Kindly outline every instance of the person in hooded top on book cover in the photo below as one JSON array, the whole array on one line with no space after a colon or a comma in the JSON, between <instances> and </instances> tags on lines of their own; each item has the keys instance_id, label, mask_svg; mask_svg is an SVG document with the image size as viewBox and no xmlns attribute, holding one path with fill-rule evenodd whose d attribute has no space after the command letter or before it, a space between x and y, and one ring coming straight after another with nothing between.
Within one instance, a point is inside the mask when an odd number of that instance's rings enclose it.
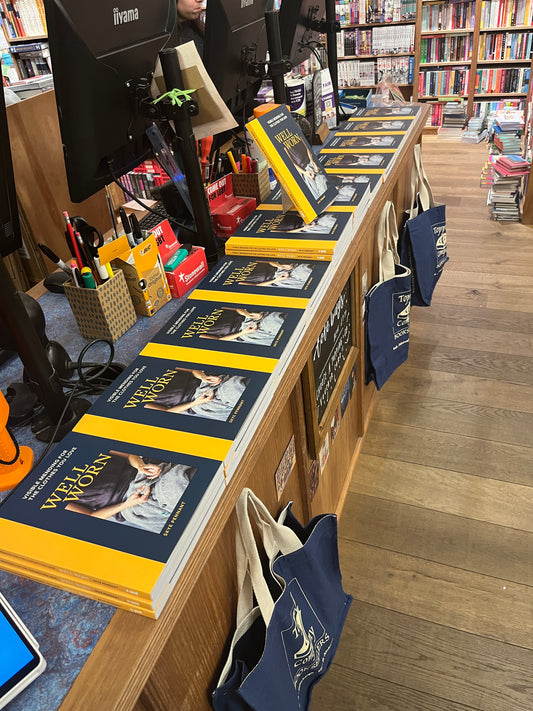
<instances>
[{"instance_id":1,"label":"person in hooded top on book cover","mask_svg":"<svg viewBox=\"0 0 533 711\"><path fill-rule=\"evenodd\" d=\"M245 309L222 307L222 315L207 329L207 333L201 333L200 338L224 341L235 341L265 346L270 346L276 337L283 325L286 315L280 312L249 312Z\"/></svg>"},{"instance_id":2,"label":"person in hooded top on book cover","mask_svg":"<svg viewBox=\"0 0 533 711\"><path fill-rule=\"evenodd\" d=\"M306 263L283 263L268 261L258 261L254 271L243 280L239 282L241 285L264 286L279 286L284 288L303 289L312 273L313 268L312 264Z\"/></svg>"},{"instance_id":3,"label":"person in hooded top on book cover","mask_svg":"<svg viewBox=\"0 0 533 711\"><path fill-rule=\"evenodd\" d=\"M176 463L147 460L138 455L110 451L111 460L89 486L85 488L76 501L68 503L65 510L140 528L156 533L160 533L196 472L195 468Z\"/></svg>"},{"instance_id":4,"label":"person in hooded top on book cover","mask_svg":"<svg viewBox=\"0 0 533 711\"><path fill-rule=\"evenodd\" d=\"M323 174L313 157L312 153L307 145L303 141L299 141L296 145L284 149L288 156L314 198L318 199L325 193L329 185L327 176Z\"/></svg>"},{"instance_id":5,"label":"person in hooded top on book cover","mask_svg":"<svg viewBox=\"0 0 533 711\"><path fill-rule=\"evenodd\" d=\"M240 376L232 376L223 374L209 375L201 370L176 368L176 375L165 388L153 401L145 404L144 408L202 417L226 422L239 401L251 379Z\"/></svg>"}]
</instances>

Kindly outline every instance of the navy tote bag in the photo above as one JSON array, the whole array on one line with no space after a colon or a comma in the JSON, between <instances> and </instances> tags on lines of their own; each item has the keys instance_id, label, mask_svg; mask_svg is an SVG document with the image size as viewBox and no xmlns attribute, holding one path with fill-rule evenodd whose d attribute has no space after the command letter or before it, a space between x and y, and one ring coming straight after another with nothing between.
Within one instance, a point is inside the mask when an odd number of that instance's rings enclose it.
<instances>
[{"instance_id":1,"label":"navy tote bag","mask_svg":"<svg viewBox=\"0 0 533 711\"><path fill-rule=\"evenodd\" d=\"M367 383L374 381L378 391L392 374L408 357L411 292L411 270L400 263L397 248L398 235L394 205L389 200L384 206L378 222L375 239L375 249L379 272L379 281L366 293L364 318L365 332L365 370Z\"/></svg>"},{"instance_id":2,"label":"navy tote bag","mask_svg":"<svg viewBox=\"0 0 533 711\"><path fill-rule=\"evenodd\" d=\"M421 159L421 148L418 143L414 149L414 154L411 178L411 203L400 241L400 261L412 270L412 305L429 306L437 283L448 260L447 252L445 206L435 202Z\"/></svg>"},{"instance_id":3,"label":"navy tote bag","mask_svg":"<svg viewBox=\"0 0 533 711\"><path fill-rule=\"evenodd\" d=\"M239 498L236 508L238 525L236 534L238 595L237 624L228 658L212 698L214 711L304 711L309 708L312 690L315 684L327 671L332 661L352 598L343 591L337 550L337 517L332 514L318 515L304 528L291 513L291 504L284 508L277 520L272 517L262 502L246 487ZM259 534L259 548L252 528L252 521ZM260 550L269 565L262 567Z\"/></svg>"}]
</instances>

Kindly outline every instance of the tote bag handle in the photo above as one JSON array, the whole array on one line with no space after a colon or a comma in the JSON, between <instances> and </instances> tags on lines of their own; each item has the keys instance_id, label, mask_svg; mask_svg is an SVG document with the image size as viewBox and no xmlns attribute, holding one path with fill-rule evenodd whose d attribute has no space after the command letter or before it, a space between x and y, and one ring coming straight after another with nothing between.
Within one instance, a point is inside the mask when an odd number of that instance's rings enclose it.
<instances>
[{"instance_id":1,"label":"tote bag handle","mask_svg":"<svg viewBox=\"0 0 533 711\"><path fill-rule=\"evenodd\" d=\"M421 211L426 211L435 205L433 194L426 174L422 163L421 150L421 145L417 143L414 147L411 175L411 185L409 217L412 218L418 216L418 202L423 210Z\"/></svg>"},{"instance_id":2,"label":"tote bag handle","mask_svg":"<svg viewBox=\"0 0 533 711\"><path fill-rule=\"evenodd\" d=\"M384 205L378 220L376 242L377 259L379 267L379 283L394 277L396 272L395 265L399 263L399 257L397 248L398 236L395 209L392 201L387 201Z\"/></svg>"},{"instance_id":3,"label":"tote bag handle","mask_svg":"<svg viewBox=\"0 0 533 711\"><path fill-rule=\"evenodd\" d=\"M237 523L236 544L238 585L237 625L239 625L252 610L254 593L266 626L269 622L274 608L274 603L271 593L264 577L260 556L252 526L252 519L258 527L261 539L270 564L279 552L285 555L300 549L303 545L294 531L275 520L261 500L250 489L244 488L236 504Z\"/></svg>"}]
</instances>

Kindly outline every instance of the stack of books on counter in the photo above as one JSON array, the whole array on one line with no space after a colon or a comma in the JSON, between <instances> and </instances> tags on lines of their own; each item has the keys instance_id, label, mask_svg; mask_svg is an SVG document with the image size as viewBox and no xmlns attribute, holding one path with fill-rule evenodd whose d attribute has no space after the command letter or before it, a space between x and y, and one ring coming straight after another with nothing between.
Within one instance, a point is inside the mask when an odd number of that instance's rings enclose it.
<instances>
[{"instance_id":1,"label":"stack of books on counter","mask_svg":"<svg viewBox=\"0 0 533 711\"><path fill-rule=\"evenodd\" d=\"M281 262L243 257L223 258L147 346L100 397L59 445L0 504L0 568L152 618L158 618L258 425L275 390L276 380L302 334L309 304L319 297L328 266L325 262L293 260Z\"/></svg>"}]
</instances>

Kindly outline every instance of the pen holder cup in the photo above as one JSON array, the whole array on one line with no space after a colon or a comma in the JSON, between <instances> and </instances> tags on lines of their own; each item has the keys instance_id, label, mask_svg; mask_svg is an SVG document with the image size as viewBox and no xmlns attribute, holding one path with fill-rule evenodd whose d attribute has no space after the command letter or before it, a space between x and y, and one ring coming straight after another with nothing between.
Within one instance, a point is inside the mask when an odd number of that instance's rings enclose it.
<instances>
[{"instance_id":1,"label":"pen holder cup","mask_svg":"<svg viewBox=\"0 0 533 711\"><path fill-rule=\"evenodd\" d=\"M85 338L89 339L98 338L105 338L114 342L132 326L136 323L137 317L126 282L124 275L121 270L115 270L114 276L103 284L94 289L78 287L69 282L65 285L64 289L81 334Z\"/></svg>"},{"instance_id":2,"label":"pen holder cup","mask_svg":"<svg viewBox=\"0 0 533 711\"><path fill-rule=\"evenodd\" d=\"M266 164L256 173L232 173L233 194L236 196L245 196L255 198L258 205L265 201L271 193L270 186L268 166Z\"/></svg>"}]
</instances>

